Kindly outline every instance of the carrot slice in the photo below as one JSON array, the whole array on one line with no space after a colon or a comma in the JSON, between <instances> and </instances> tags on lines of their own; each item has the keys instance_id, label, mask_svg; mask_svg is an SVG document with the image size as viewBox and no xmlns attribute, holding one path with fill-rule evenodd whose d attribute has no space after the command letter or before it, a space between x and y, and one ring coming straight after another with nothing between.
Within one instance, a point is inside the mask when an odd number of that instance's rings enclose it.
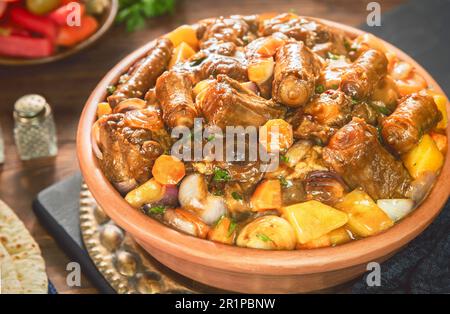
<instances>
[{"instance_id":1,"label":"carrot slice","mask_svg":"<svg viewBox=\"0 0 450 314\"><path fill-rule=\"evenodd\" d=\"M177 158L173 156L167 155L160 155L156 160L152 169L152 173L155 179L160 183L166 185L172 185L176 184L181 181L181 180L185 175L185 168L184 163Z\"/></svg>"}]
</instances>

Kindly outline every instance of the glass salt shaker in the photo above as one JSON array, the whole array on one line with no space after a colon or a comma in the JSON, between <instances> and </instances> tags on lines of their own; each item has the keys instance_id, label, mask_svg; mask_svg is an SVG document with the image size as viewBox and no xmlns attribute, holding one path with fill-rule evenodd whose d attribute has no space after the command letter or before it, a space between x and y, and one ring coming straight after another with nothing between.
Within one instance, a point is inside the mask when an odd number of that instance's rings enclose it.
<instances>
[{"instance_id":1,"label":"glass salt shaker","mask_svg":"<svg viewBox=\"0 0 450 314\"><path fill-rule=\"evenodd\" d=\"M29 160L34 158L54 156L57 154L57 143L55 126L52 111L44 97L34 94L23 96L17 100L14 106L14 118L15 122L14 129L14 135L16 144L21 160Z\"/></svg>"}]
</instances>

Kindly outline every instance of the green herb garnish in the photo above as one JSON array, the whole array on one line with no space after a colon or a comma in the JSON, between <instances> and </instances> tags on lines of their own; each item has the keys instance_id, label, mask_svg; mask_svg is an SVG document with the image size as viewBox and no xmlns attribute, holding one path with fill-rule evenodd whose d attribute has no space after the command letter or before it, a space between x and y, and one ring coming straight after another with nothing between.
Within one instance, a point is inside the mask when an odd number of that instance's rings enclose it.
<instances>
[{"instance_id":1,"label":"green herb garnish","mask_svg":"<svg viewBox=\"0 0 450 314\"><path fill-rule=\"evenodd\" d=\"M289 157L284 155L283 154L280 158L281 161L285 163L288 163L289 161Z\"/></svg>"},{"instance_id":2,"label":"green herb garnish","mask_svg":"<svg viewBox=\"0 0 450 314\"><path fill-rule=\"evenodd\" d=\"M125 23L127 30L131 32L144 27L145 25L145 19L162 15L168 13L173 13L175 5L175 0L119 0L119 11L115 20L120 23Z\"/></svg>"},{"instance_id":3,"label":"green herb garnish","mask_svg":"<svg viewBox=\"0 0 450 314\"><path fill-rule=\"evenodd\" d=\"M237 192L235 191L231 193L231 194L233 198L233 199L237 200L241 200L244 198Z\"/></svg>"},{"instance_id":4,"label":"green herb garnish","mask_svg":"<svg viewBox=\"0 0 450 314\"><path fill-rule=\"evenodd\" d=\"M231 221L229 226L228 231L227 237L230 237L233 233L235 230L237 225L236 222L232 221Z\"/></svg>"},{"instance_id":5,"label":"green herb garnish","mask_svg":"<svg viewBox=\"0 0 450 314\"><path fill-rule=\"evenodd\" d=\"M279 179L281 186L285 188L289 186L290 184L288 180L286 180L286 178L282 176L280 176Z\"/></svg>"},{"instance_id":6,"label":"green herb garnish","mask_svg":"<svg viewBox=\"0 0 450 314\"><path fill-rule=\"evenodd\" d=\"M110 93L110 95L114 93L116 89L116 87L112 85L109 85L106 89L108 93L109 95Z\"/></svg>"},{"instance_id":7,"label":"green herb garnish","mask_svg":"<svg viewBox=\"0 0 450 314\"><path fill-rule=\"evenodd\" d=\"M231 177L227 170L225 170L220 168L216 168L215 167L214 172L213 180L217 182L223 182L228 181L232 178Z\"/></svg>"},{"instance_id":8,"label":"green herb garnish","mask_svg":"<svg viewBox=\"0 0 450 314\"><path fill-rule=\"evenodd\" d=\"M391 112L388 108L383 105L379 105L372 103L370 103L371 107L375 109L378 112L384 115L386 115L386 116L391 114Z\"/></svg>"},{"instance_id":9,"label":"green herb garnish","mask_svg":"<svg viewBox=\"0 0 450 314\"><path fill-rule=\"evenodd\" d=\"M207 138L207 141L210 142L215 140L215 136L213 133L211 136L210 134Z\"/></svg>"},{"instance_id":10,"label":"green herb garnish","mask_svg":"<svg viewBox=\"0 0 450 314\"><path fill-rule=\"evenodd\" d=\"M339 85L338 84L334 84L330 87L333 89L338 89Z\"/></svg>"},{"instance_id":11,"label":"green herb garnish","mask_svg":"<svg viewBox=\"0 0 450 314\"><path fill-rule=\"evenodd\" d=\"M215 192L214 190L213 195L218 196L222 196L224 195L224 191L219 189L215 190Z\"/></svg>"},{"instance_id":12,"label":"green herb garnish","mask_svg":"<svg viewBox=\"0 0 450 314\"><path fill-rule=\"evenodd\" d=\"M359 102L356 98L352 97L352 104L354 105L358 103Z\"/></svg>"},{"instance_id":13,"label":"green herb garnish","mask_svg":"<svg viewBox=\"0 0 450 314\"><path fill-rule=\"evenodd\" d=\"M339 59L339 55L334 54L330 52L328 52L327 55L328 58L333 60L337 60Z\"/></svg>"},{"instance_id":14,"label":"green herb garnish","mask_svg":"<svg viewBox=\"0 0 450 314\"><path fill-rule=\"evenodd\" d=\"M256 238L257 237L264 242L272 241L273 243L273 240L269 237L266 235L261 233L257 233L259 234L256 234Z\"/></svg>"},{"instance_id":15,"label":"green herb garnish","mask_svg":"<svg viewBox=\"0 0 450 314\"><path fill-rule=\"evenodd\" d=\"M197 66L201 64L207 57L201 57L199 58L194 60L190 62L190 65L193 66Z\"/></svg>"},{"instance_id":16,"label":"green herb garnish","mask_svg":"<svg viewBox=\"0 0 450 314\"><path fill-rule=\"evenodd\" d=\"M148 209L148 213L155 214L164 214L166 208L164 207L166 206L161 205L159 206L154 206Z\"/></svg>"},{"instance_id":17,"label":"green herb garnish","mask_svg":"<svg viewBox=\"0 0 450 314\"><path fill-rule=\"evenodd\" d=\"M317 85L315 89L315 92L321 94L319 93L323 93L325 90L325 89L324 85L320 85L322 84L318 85Z\"/></svg>"}]
</instances>

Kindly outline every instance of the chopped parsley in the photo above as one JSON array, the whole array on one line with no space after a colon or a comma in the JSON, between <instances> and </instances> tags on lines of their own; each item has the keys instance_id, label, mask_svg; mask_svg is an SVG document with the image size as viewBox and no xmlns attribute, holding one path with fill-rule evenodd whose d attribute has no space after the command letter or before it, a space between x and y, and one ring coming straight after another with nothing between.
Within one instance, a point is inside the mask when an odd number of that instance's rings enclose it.
<instances>
[{"instance_id":1,"label":"chopped parsley","mask_svg":"<svg viewBox=\"0 0 450 314\"><path fill-rule=\"evenodd\" d=\"M201 57L199 58L194 60L190 62L190 65L193 66L197 66L201 64L207 57Z\"/></svg>"},{"instance_id":2,"label":"chopped parsley","mask_svg":"<svg viewBox=\"0 0 450 314\"><path fill-rule=\"evenodd\" d=\"M384 115L390 115L391 113L391 111L386 107L382 104L380 105L373 102L370 103L370 104L372 108L373 108L378 112Z\"/></svg>"},{"instance_id":3,"label":"chopped parsley","mask_svg":"<svg viewBox=\"0 0 450 314\"><path fill-rule=\"evenodd\" d=\"M316 93L322 93L326 90L325 89L324 85L320 85L322 84L318 85L317 85L315 89Z\"/></svg>"},{"instance_id":4,"label":"chopped parsley","mask_svg":"<svg viewBox=\"0 0 450 314\"><path fill-rule=\"evenodd\" d=\"M109 85L106 89L109 94L113 94L116 90L116 87L112 85Z\"/></svg>"},{"instance_id":5,"label":"chopped parsley","mask_svg":"<svg viewBox=\"0 0 450 314\"><path fill-rule=\"evenodd\" d=\"M286 178L282 176L280 176L279 179L281 186L285 188L290 186L290 184L288 180L286 180Z\"/></svg>"},{"instance_id":6,"label":"chopped parsley","mask_svg":"<svg viewBox=\"0 0 450 314\"><path fill-rule=\"evenodd\" d=\"M232 178L231 177L227 170L226 170L219 168L215 168L214 171L213 180L217 182L223 182L228 181Z\"/></svg>"},{"instance_id":7,"label":"chopped parsley","mask_svg":"<svg viewBox=\"0 0 450 314\"><path fill-rule=\"evenodd\" d=\"M327 55L328 58L333 60L337 60L339 59L339 55L333 54L332 52L328 52Z\"/></svg>"},{"instance_id":8,"label":"chopped parsley","mask_svg":"<svg viewBox=\"0 0 450 314\"><path fill-rule=\"evenodd\" d=\"M288 163L289 161L289 157L284 155L283 154L280 158L281 161L285 163Z\"/></svg>"},{"instance_id":9,"label":"chopped parsley","mask_svg":"<svg viewBox=\"0 0 450 314\"><path fill-rule=\"evenodd\" d=\"M237 225L236 222L232 221L231 221L229 226L228 231L227 237L229 237L233 234L235 230Z\"/></svg>"},{"instance_id":10,"label":"chopped parsley","mask_svg":"<svg viewBox=\"0 0 450 314\"><path fill-rule=\"evenodd\" d=\"M212 134L207 137L207 141L210 142L215 140L215 136L216 135Z\"/></svg>"},{"instance_id":11,"label":"chopped parsley","mask_svg":"<svg viewBox=\"0 0 450 314\"><path fill-rule=\"evenodd\" d=\"M233 198L233 199L238 200L242 200L243 198L238 192L234 191L231 193L231 194Z\"/></svg>"},{"instance_id":12,"label":"chopped parsley","mask_svg":"<svg viewBox=\"0 0 450 314\"><path fill-rule=\"evenodd\" d=\"M166 208L164 207L166 206L160 205L158 206L154 206L148 209L147 212L150 214L164 214Z\"/></svg>"},{"instance_id":13,"label":"chopped parsley","mask_svg":"<svg viewBox=\"0 0 450 314\"><path fill-rule=\"evenodd\" d=\"M346 39L344 42L344 47L345 47L347 51L356 51L357 49L350 44L350 41L349 43Z\"/></svg>"},{"instance_id":14,"label":"chopped parsley","mask_svg":"<svg viewBox=\"0 0 450 314\"><path fill-rule=\"evenodd\" d=\"M334 89L338 89L339 85L338 87L338 84L333 84L331 88Z\"/></svg>"},{"instance_id":15,"label":"chopped parsley","mask_svg":"<svg viewBox=\"0 0 450 314\"><path fill-rule=\"evenodd\" d=\"M358 103L359 102L356 98L352 97L352 104L354 105Z\"/></svg>"},{"instance_id":16,"label":"chopped parsley","mask_svg":"<svg viewBox=\"0 0 450 314\"><path fill-rule=\"evenodd\" d=\"M272 241L273 243L273 240L269 237L266 235L261 233L257 233L259 234L256 234L256 238L257 237L264 242Z\"/></svg>"}]
</instances>

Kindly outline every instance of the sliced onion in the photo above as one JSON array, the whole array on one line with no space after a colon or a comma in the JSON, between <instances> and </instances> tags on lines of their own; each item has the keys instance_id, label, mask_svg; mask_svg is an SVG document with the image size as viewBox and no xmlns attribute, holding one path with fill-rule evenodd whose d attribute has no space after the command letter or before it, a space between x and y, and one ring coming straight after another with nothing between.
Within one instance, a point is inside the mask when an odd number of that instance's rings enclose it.
<instances>
[{"instance_id":1,"label":"sliced onion","mask_svg":"<svg viewBox=\"0 0 450 314\"><path fill-rule=\"evenodd\" d=\"M395 222L401 219L410 213L413 210L415 202L411 199L379 199L377 202L378 207L380 208Z\"/></svg>"},{"instance_id":2,"label":"sliced onion","mask_svg":"<svg viewBox=\"0 0 450 314\"><path fill-rule=\"evenodd\" d=\"M99 130L98 121L93 124L91 131L91 135L92 149L95 156L100 160L102 160L103 159L103 155L98 145L100 140L100 135Z\"/></svg>"},{"instance_id":3,"label":"sliced onion","mask_svg":"<svg viewBox=\"0 0 450 314\"><path fill-rule=\"evenodd\" d=\"M134 179L130 179L130 180L118 182L114 182L113 184L115 188L119 191L120 194L125 195L132 190L138 186L138 184L136 180Z\"/></svg>"},{"instance_id":4,"label":"sliced onion","mask_svg":"<svg viewBox=\"0 0 450 314\"><path fill-rule=\"evenodd\" d=\"M429 171L424 173L418 178L413 181L409 190L406 196L410 198L416 202L417 204L421 202L427 195L430 191L433 185L436 180L437 175L433 172Z\"/></svg>"},{"instance_id":5,"label":"sliced onion","mask_svg":"<svg viewBox=\"0 0 450 314\"><path fill-rule=\"evenodd\" d=\"M175 185L166 185L165 193L163 197L159 202L164 205L169 206L174 206L178 205L178 187Z\"/></svg>"}]
</instances>

